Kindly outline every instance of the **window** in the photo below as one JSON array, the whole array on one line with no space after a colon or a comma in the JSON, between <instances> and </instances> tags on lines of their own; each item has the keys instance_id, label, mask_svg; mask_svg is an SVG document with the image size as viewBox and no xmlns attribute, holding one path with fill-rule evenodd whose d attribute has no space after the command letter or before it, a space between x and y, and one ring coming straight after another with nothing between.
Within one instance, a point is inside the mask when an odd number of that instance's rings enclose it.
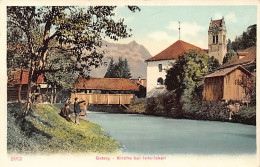
<instances>
[{"instance_id":1,"label":"window","mask_svg":"<svg viewBox=\"0 0 260 167\"><path fill-rule=\"evenodd\" d=\"M163 79L161 77L157 79L157 85L163 85Z\"/></svg>"},{"instance_id":2,"label":"window","mask_svg":"<svg viewBox=\"0 0 260 167\"><path fill-rule=\"evenodd\" d=\"M159 71L160 72L162 72L162 64L160 64L158 65Z\"/></svg>"},{"instance_id":3,"label":"window","mask_svg":"<svg viewBox=\"0 0 260 167\"><path fill-rule=\"evenodd\" d=\"M218 35L216 35L216 43L218 43Z\"/></svg>"}]
</instances>

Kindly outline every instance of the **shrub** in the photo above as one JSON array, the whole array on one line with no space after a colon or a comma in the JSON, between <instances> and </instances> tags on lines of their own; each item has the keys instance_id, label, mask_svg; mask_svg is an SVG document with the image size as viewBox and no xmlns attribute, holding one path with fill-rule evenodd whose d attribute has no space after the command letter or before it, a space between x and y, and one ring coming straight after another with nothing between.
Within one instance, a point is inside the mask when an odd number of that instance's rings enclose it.
<instances>
[{"instance_id":1,"label":"shrub","mask_svg":"<svg viewBox=\"0 0 260 167\"><path fill-rule=\"evenodd\" d=\"M243 107L237 112L233 114L232 118L232 122L245 123L245 124L256 125L256 106L250 107L248 107L248 108L244 106L245 107Z\"/></svg>"},{"instance_id":2,"label":"shrub","mask_svg":"<svg viewBox=\"0 0 260 167\"><path fill-rule=\"evenodd\" d=\"M147 103L147 99L145 98L135 98L131 100L131 104L129 106L129 110L135 112L140 113L144 113L146 111Z\"/></svg>"}]
</instances>

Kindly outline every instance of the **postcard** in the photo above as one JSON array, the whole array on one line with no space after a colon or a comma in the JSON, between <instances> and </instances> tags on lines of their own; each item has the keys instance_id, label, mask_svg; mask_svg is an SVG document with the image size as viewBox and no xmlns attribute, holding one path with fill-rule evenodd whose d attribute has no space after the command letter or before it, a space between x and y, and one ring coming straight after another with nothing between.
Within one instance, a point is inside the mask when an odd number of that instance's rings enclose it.
<instances>
[{"instance_id":1,"label":"postcard","mask_svg":"<svg viewBox=\"0 0 260 167\"><path fill-rule=\"evenodd\" d=\"M68 1L23 1L1 1L1 51L3 59L1 63L1 140L1 166L74 166L179 166L183 167L224 166L259 166L259 124L257 110L258 105L257 80L258 31L259 1L183 1L111 1L107 2L93 1L72 2Z\"/></svg>"}]
</instances>

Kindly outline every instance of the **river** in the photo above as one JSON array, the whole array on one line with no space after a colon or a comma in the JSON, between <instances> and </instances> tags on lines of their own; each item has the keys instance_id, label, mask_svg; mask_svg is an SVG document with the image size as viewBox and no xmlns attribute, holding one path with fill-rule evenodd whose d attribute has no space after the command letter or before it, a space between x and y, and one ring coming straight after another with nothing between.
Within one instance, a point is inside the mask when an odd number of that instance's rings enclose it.
<instances>
[{"instance_id":1,"label":"river","mask_svg":"<svg viewBox=\"0 0 260 167\"><path fill-rule=\"evenodd\" d=\"M211 121L203 121L179 119L167 119L167 118L133 114L119 114L88 111L88 120L102 126L102 128L110 134L112 138L120 142L123 147L122 152L125 153L152 154L199 154L203 155L214 154L225 154L229 155L240 154L256 154L256 127L254 126L234 123Z\"/></svg>"}]
</instances>

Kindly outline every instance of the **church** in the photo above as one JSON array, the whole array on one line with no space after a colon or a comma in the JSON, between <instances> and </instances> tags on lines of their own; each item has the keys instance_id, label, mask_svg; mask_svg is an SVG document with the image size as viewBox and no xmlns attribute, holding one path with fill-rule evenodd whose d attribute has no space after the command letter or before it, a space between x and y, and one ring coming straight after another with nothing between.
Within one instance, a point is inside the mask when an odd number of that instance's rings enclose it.
<instances>
[{"instance_id":1,"label":"church","mask_svg":"<svg viewBox=\"0 0 260 167\"><path fill-rule=\"evenodd\" d=\"M203 49L199 47L184 41L180 40L177 41L161 52L154 56L146 60L147 66L147 93L146 91L147 98L151 97L155 97L159 95L167 92L164 82L166 78L166 72L176 60L178 56L191 50L196 50L201 51L206 53L210 56L214 56L221 63L227 51L227 38L226 34L227 34L224 18L218 20L211 20L209 25L208 34L208 49Z\"/></svg>"}]
</instances>

